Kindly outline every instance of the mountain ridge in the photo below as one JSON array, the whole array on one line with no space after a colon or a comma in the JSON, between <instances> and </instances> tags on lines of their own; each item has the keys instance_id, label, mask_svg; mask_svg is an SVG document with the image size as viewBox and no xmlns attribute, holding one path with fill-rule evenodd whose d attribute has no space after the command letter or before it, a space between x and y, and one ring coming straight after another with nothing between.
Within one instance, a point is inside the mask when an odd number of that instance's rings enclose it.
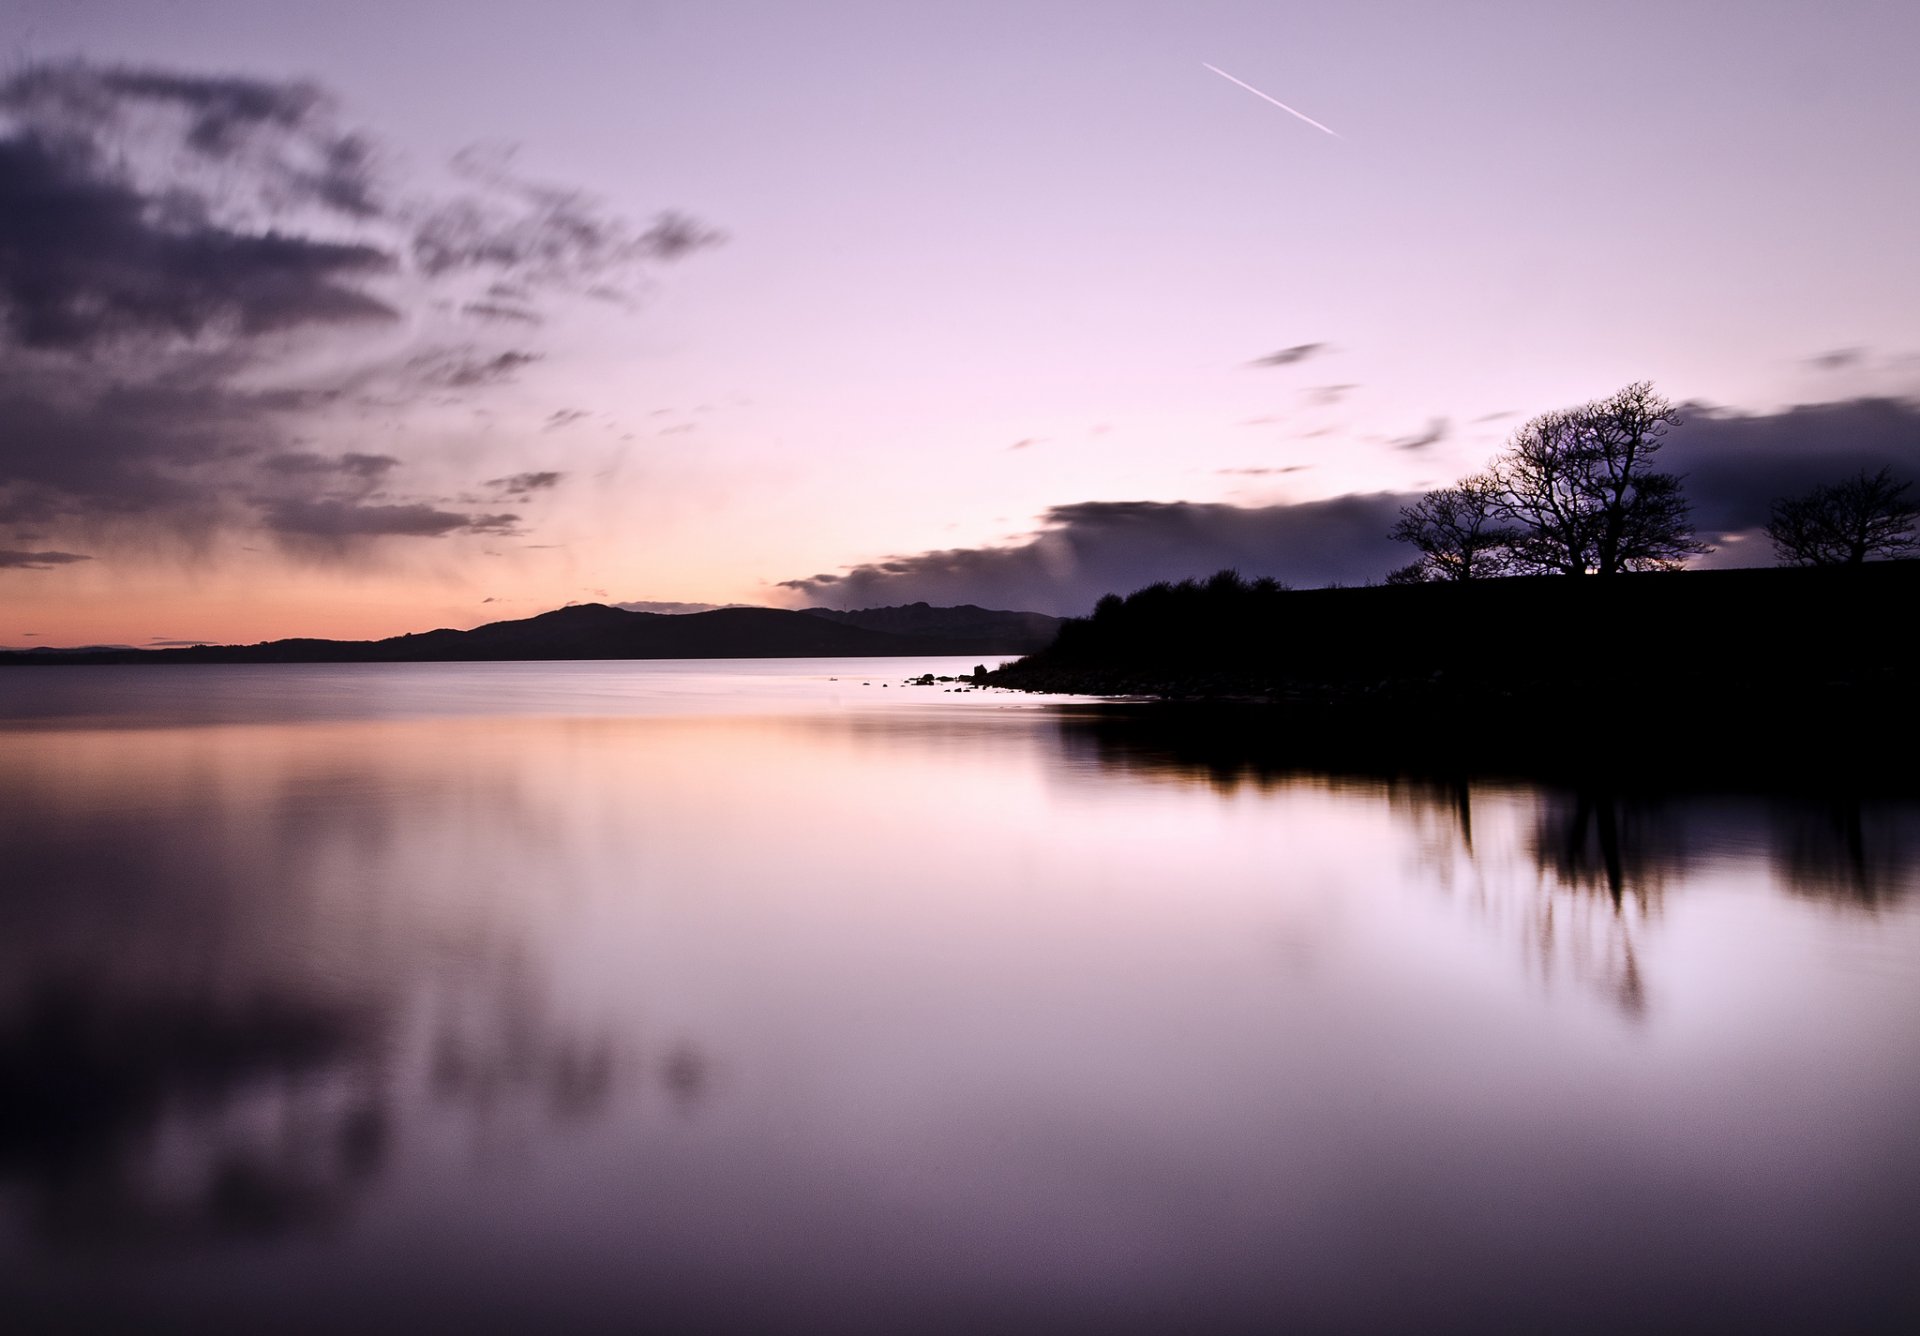
<instances>
[{"instance_id":1,"label":"mountain ridge","mask_svg":"<svg viewBox=\"0 0 1920 1336\"><path fill-rule=\"evenodd\" d=\"M631 611L600 603L573 604L529 617L486 623L465 631L444 627L363 642L296 637L243 645L205 645L149 649L111 647L69 650L42 648L0 652L0 665L144 663L452 662L531 660L816 657L880 657L1028 653L1049 643L1057 620L1043 615L973 608L933 609L924 604L849 612L733 607L684 614ZM860 624L869 612L877 622L904 627L917 623L940 628L936 633Z\"/></svg>"}]
</instances>

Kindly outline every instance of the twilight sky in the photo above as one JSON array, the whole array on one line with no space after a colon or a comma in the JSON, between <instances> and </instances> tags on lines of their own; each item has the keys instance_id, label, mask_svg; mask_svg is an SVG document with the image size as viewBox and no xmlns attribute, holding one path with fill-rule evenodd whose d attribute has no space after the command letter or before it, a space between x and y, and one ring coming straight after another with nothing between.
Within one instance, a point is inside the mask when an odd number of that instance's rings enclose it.
<instances>
[{"instance_id":1,"label":"twilight sky","mask_svg":"<svg viewBox=\"0 0 1920 1336\"><path fill-rule=\"evenodd\" d=\"M273 0L11 0L0 17L9 62L0 74L0 645L378 635L532 614L573 600L887 604L922 598L1081 613L1101 591L1233 565L1306 584L1374 578L1409 558L1381 537L1401 501L1483 465L1519 420L1648 378L1689 412L1667 450L1723 563L1768 560L1752 533L1772 496L1881 462L1920 477L1919 12L1911 3L1330 3L987 0L965 6L754 0L277 3ZM1335 130L1332 137L1203 67L1205 61Z\"/></svg>"}]
</instances>

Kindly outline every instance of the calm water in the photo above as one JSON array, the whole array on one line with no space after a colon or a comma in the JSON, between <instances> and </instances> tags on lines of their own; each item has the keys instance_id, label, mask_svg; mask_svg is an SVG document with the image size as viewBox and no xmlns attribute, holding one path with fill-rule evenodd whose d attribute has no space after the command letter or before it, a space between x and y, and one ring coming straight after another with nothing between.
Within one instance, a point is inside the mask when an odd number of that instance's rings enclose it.
<instances>
[{"instance_id":1,"label":"calm water","mask_svg":"<svg viewBox=\"0 0 1920 1336\"><path fill-rule=\"evenodd\" d=\"M972 665L893 661L33 670L0 673L0 1320L11 1331L1794 1331L1920 1330L1920 809L1908 802L1603 793L1271 773L1161 749L1090 706L901 686L906 672Z\"/></svg>"}]
</instances>

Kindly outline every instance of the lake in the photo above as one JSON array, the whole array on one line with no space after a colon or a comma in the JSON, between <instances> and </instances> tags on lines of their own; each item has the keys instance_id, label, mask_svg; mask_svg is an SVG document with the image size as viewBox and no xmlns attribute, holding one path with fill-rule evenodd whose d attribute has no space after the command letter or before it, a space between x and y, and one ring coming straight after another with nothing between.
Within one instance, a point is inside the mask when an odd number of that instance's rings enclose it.
<instances>
[{"instance_id":1,"label":"lake","mask_svg":"<svg viewBox=\"0 0 1920 1336\"><path fill-rule=\"evenodd\" d=\"M732 1331L1837 1332L1920 1329L1920 807L1905 794L1690 791L1683 757L1645 789L1588 791L1505 778L1312 774L1167 741L1123 708L902 684L909 672L964 673L973 661L792 661L19 669L0 673L0 1304L16 1332Z\"/></svg>"}]
</instances>

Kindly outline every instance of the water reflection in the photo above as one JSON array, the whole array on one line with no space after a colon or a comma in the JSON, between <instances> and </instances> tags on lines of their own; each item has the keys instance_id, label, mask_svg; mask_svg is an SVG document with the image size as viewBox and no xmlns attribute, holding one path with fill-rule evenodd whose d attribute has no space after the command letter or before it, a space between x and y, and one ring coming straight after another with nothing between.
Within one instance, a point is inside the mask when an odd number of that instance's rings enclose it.
<instances>
[{"instance_id":1,"label":"water reflection","mask_svg":"<svg viewBox=\"0 0 1920 1336\"><path fill-rule=\"evenodd\" d=\"M1243 789L1269 795L1307 788L1372 795L1419 835L1421 871L1431 884L1465 900L1491 929L1514 937L1539 979L1569 976L1612 1000L1624 1015L1642 1016L1651 1002L1641 939L1658 922L1668 887L1734 861L1759 859L1771 880L1795 895L1867 913L1896 902L1920 884L1920 799L1896 796L1732 793L1688 788L1666 770L1640 784L1574 785L1497 777L1301 767L1290 760L1284 738L1265 733L1239 711L1169 711L1120 707L1064 710L1059 721L1065 751L1101 769L1178 784L1198 784L1225 796ZM1523 813L1522 869L1498 840L1475 845L1476 808L1483 819Z\"/></svg>"},{"instance_id":2,"label":"water reflection","mask_svg":"<svg viewBox=\"0 0 1920 1336\"><path fill-rule=\"evenodd\" d=\"M1092 758L1098 765L1148 777L1203 783L1224 794L1245 785L1266 793L1306 782L1380 794L1403 811L1443 810L1453 822L1463 849L1472 852L1474 795L1525 788L1541 795L1530 844L1541 873L1566 887L1603 892L1617 904L1632 896L1657 896L1663 883L1717 859L1766 847L1771 873L1796 894L1872 907L1910 892L1920 868L1920 795L1864 796L1838 784L1834 793L1751 794L1712 785L1663 769L1643 783L1590 786L1528 782L1523 777L1415 774L1302 767L1289 762L1284 742L1247 729L1235 714L1158 717L1142 710L1080 710L1061 715L1062 740L1069 754Z\"/></svg>"},{"instance_id":3,"label":"water reflection","mask_svg":"<svg viewBox=\"0 0 1920 1336\"><path fill-rule=\"evenodd\" d=\"M1294 771L1245 741L992 697L888 692L885 707L787 683L703 713L681 701L650 715L607 665L583 668L592 712L565 714L570 666L502 675L524 710L481 711L488 669L457 667L458 709L353 713L359 674L313 679L328 707L273 724L260 680L178 728L137 699L0 733L0 1298L25 1330L994 1330L1657 1330L1682 1311L1745 1330L1868 1329L1905 1303L1920 1166L1909 1124L1920 1099L1915 811L1896 797L1838 804L1753 794L1539 785L1514 777Z\"/></svg>"},{"instance_id":4,"label":"water reflection","mask_svg":"<svg viewBox=\"0 0 1920 1336\"><path fill-rule=\"evenodd\" d=\"M408 1137L423 1133L435 1108L453 1111L475 1141L516 1117L554 1124L591 1116L604 1107L626 1056L612 1037L550 1015L547 984L508 886L471 858L471 819L526 836L540 821L512 777L440 765L400 747L370 760L366 737L352 730L83 733L5 738L0 760L0 838L10 876L0 909L0 1176L19 1190L33 1232L67 1245L170 1245L205 1237L264 1237L342 1224Z\"/></svg>"}]
</instances>

